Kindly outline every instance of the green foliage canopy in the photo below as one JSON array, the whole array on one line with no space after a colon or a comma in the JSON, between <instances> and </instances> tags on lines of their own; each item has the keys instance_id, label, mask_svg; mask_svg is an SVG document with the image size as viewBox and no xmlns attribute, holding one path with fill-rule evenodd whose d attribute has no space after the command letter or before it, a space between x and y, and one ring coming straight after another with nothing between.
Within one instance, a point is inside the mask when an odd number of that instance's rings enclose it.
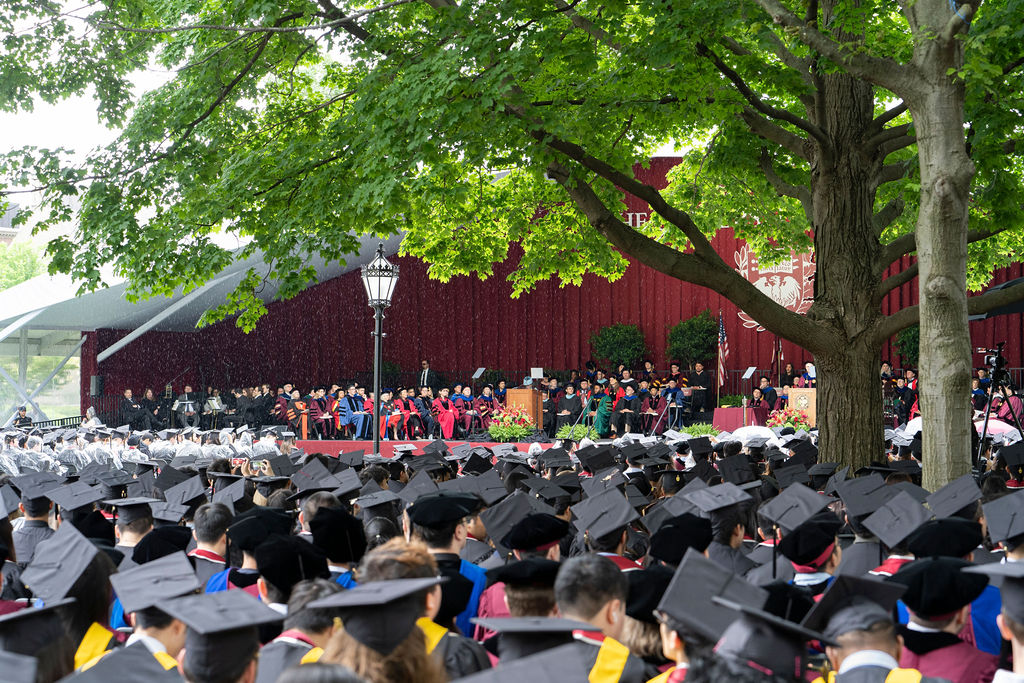
<instances>
[{"instance_id":1,"label":"green foliage canopy","mask_svg":"<svg viewBox=\"0 0 1024 683\"><path fill-rule=\"evenodd\" d=\"M41 274L45 271L45 265L37 249L27 242L17 242L10 244L0 244L0 291L11 287Z\"/></svg>"},{"instance_id":2,"label":"green foliage canopy","mask_svg":"<svg viewBox=\"0 0 1024 683\"><path fill-rule=\"evenodd\" d=\"M619 365L625 365L627 369L633 369L647 352L646 341L642 330L638 326L621 323L603 327L593 333L590 338L590 343L595 357L609 362L613 371Z\"/></svg>"}]
</instances>

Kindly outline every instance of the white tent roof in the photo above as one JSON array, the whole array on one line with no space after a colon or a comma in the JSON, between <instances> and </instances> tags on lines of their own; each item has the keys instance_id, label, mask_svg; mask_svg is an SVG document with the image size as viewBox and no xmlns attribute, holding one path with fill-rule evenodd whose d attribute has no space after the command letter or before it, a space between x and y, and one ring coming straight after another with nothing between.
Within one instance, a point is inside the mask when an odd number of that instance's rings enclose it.
<instances>
[{"instance_id":1,"label":"white tent roof","mask_svg":"<svg viewBox=\"0 0 1024 683\"><path fill-rule=\"evenodd\" d=\"M187 302L179 289L173 297L159 297L131 304L124 297L124 279L104 278L111 286L94 292L77 295L78 285L68 276L40 276L0 292L0 341L19 328L26 327L32 330L69 330L80 331L110 328L133 330L145 325L147 330L176 331L192 331L204 312L224 302L226 296L249 268L267 269L262 256L255 256L244 262L234 263L199 290L193 290ZM345 266L314 260L310 263L317 269L317 282L329 280L371 261L379 240L372 236L363 237L359 254L351 256ZM267 302L274 300L279 289L269 281L260 297ZM397 249L402 237L394 237L385 243L385 251L392 255ZM21 320L30 315L34 316L18 325Z\"/></svg>"}]
</instances>

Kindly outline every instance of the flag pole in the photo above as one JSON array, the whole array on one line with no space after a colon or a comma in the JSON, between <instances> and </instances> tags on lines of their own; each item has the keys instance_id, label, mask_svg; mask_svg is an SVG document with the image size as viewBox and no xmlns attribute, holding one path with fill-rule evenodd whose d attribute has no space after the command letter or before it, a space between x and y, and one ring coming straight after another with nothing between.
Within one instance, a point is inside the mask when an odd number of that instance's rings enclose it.
<instances>
[{"instance_id":1,"label":"flag pole","mask_svg":"<svg viewBox=\"0 0 1024 683\"><path fill-rule=\"evenodd\" d=\"M716 369L721 376L723 369L721 354L722 348L720 329L721 331L723 322L721 308L719 314L719 330L717 346L717 365ZM720 397L721 387L724 382L724 377L719 376L717 381L716 398L716 409L720 404Z\"/></svg>"}]
</instances>

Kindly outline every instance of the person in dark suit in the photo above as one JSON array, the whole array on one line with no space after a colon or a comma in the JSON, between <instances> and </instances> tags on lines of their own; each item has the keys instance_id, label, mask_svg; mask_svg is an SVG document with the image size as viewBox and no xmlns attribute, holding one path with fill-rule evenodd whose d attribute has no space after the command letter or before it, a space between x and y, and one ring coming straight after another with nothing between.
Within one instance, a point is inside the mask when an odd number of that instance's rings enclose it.
<instances>
[{"instance_id":1,"label":"person in dark suit","mask_svg":"<svg viewBox=\"0 0 1024 683\"><path fill-rule=\"evenodd\" d=\"M431 369L429 361L425 359L421 361L421 370L418 379L418 386L424 386L428 387L436 394L441 384L439 375Z\"/></svg>"}]
</instances>

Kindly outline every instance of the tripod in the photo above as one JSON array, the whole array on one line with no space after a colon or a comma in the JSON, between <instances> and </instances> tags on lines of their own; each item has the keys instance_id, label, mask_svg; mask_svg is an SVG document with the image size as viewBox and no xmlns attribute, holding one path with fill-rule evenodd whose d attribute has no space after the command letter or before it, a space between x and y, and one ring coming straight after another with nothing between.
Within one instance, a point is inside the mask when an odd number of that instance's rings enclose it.
<instances>
[{"instance_id":1,"label":"tripod","mask_svg":"<svg viewBox=\"0 0 1024 683\"><path fill-rule=\"evenodd\" d=\"M653 424L650 431L646 436L650 436L654 434L663 417L664 417L672 405L673 400L668 400L668 397L666 397L666 402L665 407L659 415Z\"/></svg>"},{"instance_id":2,"label":"tripod","mask_svg":"<svg viewBox=\"0 0 1024 683\"><path fill-rule=\"evenodd\" d=\"M589 412L589 408L591 403L594 399L594 395L591 394L579 416L573 424L570 430L570 434L575 434L575 427L580 424L584 417Z\"/></svg>"},{"instance_id":3,"label":"tripod","mask_svg":"<svg viewBox=\"0 0 1024 683\"><path fill-rule=\"evenodd\" d=\"M994 376L989 391L988 399L985 408L985 418L982 432L980 436L978 451L973 456L973 467L977 468L979 464L981 456L985 449L984 441L987 435L988 428L991 415L992 404L995 397L996 390L1009 388L1006 380L1001 377L997 380ZM1021 435L1024 436L1024 429L1021 428L1021 424L1018 416L1008 396L1004 396L1008 408L1014 424Z\"/></svg>"}]
</instances>

